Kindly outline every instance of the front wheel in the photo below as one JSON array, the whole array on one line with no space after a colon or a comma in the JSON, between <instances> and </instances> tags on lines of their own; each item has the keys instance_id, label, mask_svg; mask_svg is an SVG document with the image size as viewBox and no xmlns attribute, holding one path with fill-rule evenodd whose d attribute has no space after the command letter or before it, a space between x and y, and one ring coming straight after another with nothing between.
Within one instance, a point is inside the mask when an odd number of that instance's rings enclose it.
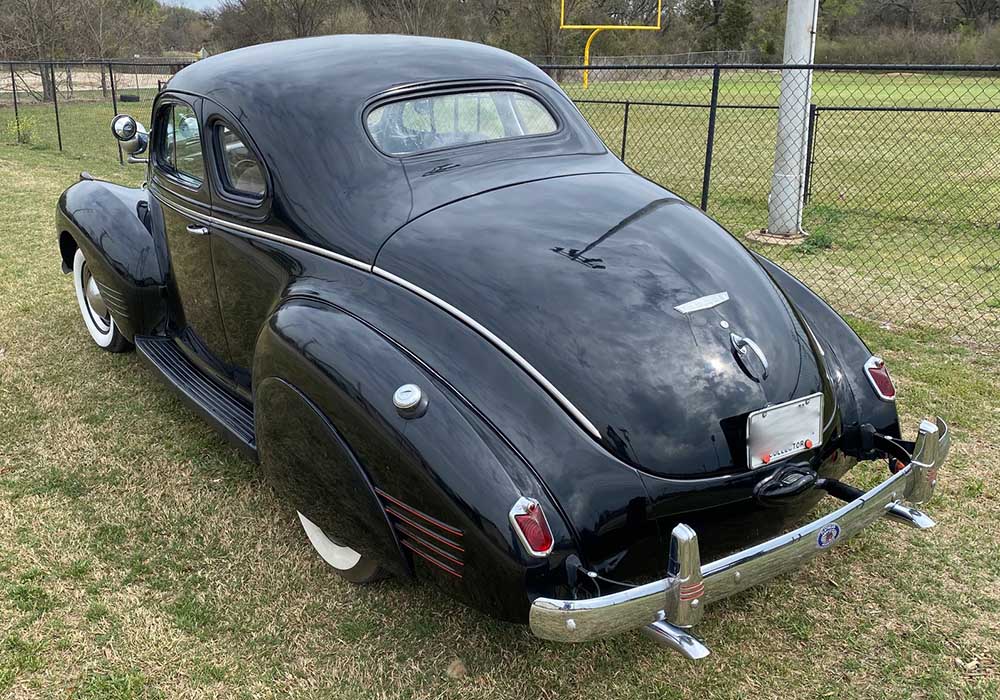
<instances>
[{"instance_id":1,"label":"front wheel","mask_svg":"<svg viewBox=\"0 0 1000 700\"><path fill-rule=\"evenodd\" d=\"M101 295L101 291L91 273L82 249L77 249L73 260L73 279L78 302L85 325L95 343L104 350L115 353L126 352L132 348L132 343L122 335Z\"/></svg>"},{"instance_id":2,"label":"front wheel","mask_svg":"<svg viewBox=\"0 0 1000 700\"><path fill-rule=\"evenodd\" d=\"M310 542L321 558L325 561L343 578L355 584L366 584L384 578L386 574L375 560L368 558L351 548L337 543L328 537L322 529L299 512L298 515L303 528Z\"/></svg>"}]
</instances>

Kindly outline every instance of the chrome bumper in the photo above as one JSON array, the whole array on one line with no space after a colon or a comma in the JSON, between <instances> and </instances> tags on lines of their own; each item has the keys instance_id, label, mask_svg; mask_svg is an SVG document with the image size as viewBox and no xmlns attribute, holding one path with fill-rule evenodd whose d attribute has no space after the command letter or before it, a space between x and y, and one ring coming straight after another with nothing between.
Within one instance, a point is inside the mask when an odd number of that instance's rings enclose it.
<instances>
[{"instance_id":1,"label":"chrome bumper","mask_svg":"<svg viewBox=\"0 0 1000 700\"><path fill-rule=\"evenodd\" d=\"M950 437L946 423L938 417L936 423L922 420L909 464L876 487L828 515L798 529L702 566L695 531L681 523L672 532L667 578L604 596L581 600L536 599L531 606L529 620L531 631L538 637L555 641L582 642L639 628L659 642L693 659L708 656L709 650L686 630L699 621L705 606L797 568L815 556L843 542L883 516L922 529L935 525L927 515L901 502L919 505L930 499L936 485L938 468L945 462L950 446Z\"/></svg>"}]
</instances>

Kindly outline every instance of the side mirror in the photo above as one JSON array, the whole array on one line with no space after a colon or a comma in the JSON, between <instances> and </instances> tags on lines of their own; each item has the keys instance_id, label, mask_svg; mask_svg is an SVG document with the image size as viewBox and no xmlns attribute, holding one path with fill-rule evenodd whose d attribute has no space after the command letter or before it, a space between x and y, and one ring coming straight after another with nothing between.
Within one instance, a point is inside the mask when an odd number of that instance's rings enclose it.
<instances>
[{"instance_id":1,"label":"side mirror","mask_svg":"<svg viewBox=\"0 0 1000 700\"><path fill-rule=\"evenodd\" d=\"M146 163L148 159L135 157L145 152L148 147L149 139L148 134L144 126L129 115L119 114L114 117L111 123L111 130L113 135L121 144L122 149L128 156L128 163Z\"/></svg>"}]
</instances>

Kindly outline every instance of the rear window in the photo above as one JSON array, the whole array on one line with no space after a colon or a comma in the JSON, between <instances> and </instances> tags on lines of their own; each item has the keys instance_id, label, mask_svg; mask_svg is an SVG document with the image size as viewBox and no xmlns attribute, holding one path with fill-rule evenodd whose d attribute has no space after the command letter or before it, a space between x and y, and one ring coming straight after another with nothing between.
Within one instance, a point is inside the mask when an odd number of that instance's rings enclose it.
<instances>
[{"instance_id":1,"label":"rear window","mask_svg":"<svg viewBox=\"0 0 1000 700\"><path fill-rule=\"evenodd\" d=\"M375 144L384 152L391 155L403 155L456 146L552 133L557 130L557 123L549 111L540 101L524 93L511 90L491 90L485 91L442 94L403 100L379 106L368 113L365 123Z\"/></svg>"}]
</instances>

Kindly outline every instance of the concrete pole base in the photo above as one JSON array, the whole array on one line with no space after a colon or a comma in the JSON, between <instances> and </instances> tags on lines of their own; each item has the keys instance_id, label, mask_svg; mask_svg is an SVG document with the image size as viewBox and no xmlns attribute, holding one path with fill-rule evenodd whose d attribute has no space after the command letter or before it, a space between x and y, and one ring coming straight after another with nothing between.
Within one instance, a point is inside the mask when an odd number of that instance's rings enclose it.
<instances>
[{"instance_id":1,"label":"concrete pole base","mask_svg":"<svg viewBox=\"0 0 1000 700\"><path fill-rule=\"evenodd\" d=\"M795 246L803 243L808 236L806 232L801 232L789 235L769 233L766 229L755 229L746 233L745 237L750 240L757 243L772 245L789 246Z\"/></svg>"}]
</instances>

